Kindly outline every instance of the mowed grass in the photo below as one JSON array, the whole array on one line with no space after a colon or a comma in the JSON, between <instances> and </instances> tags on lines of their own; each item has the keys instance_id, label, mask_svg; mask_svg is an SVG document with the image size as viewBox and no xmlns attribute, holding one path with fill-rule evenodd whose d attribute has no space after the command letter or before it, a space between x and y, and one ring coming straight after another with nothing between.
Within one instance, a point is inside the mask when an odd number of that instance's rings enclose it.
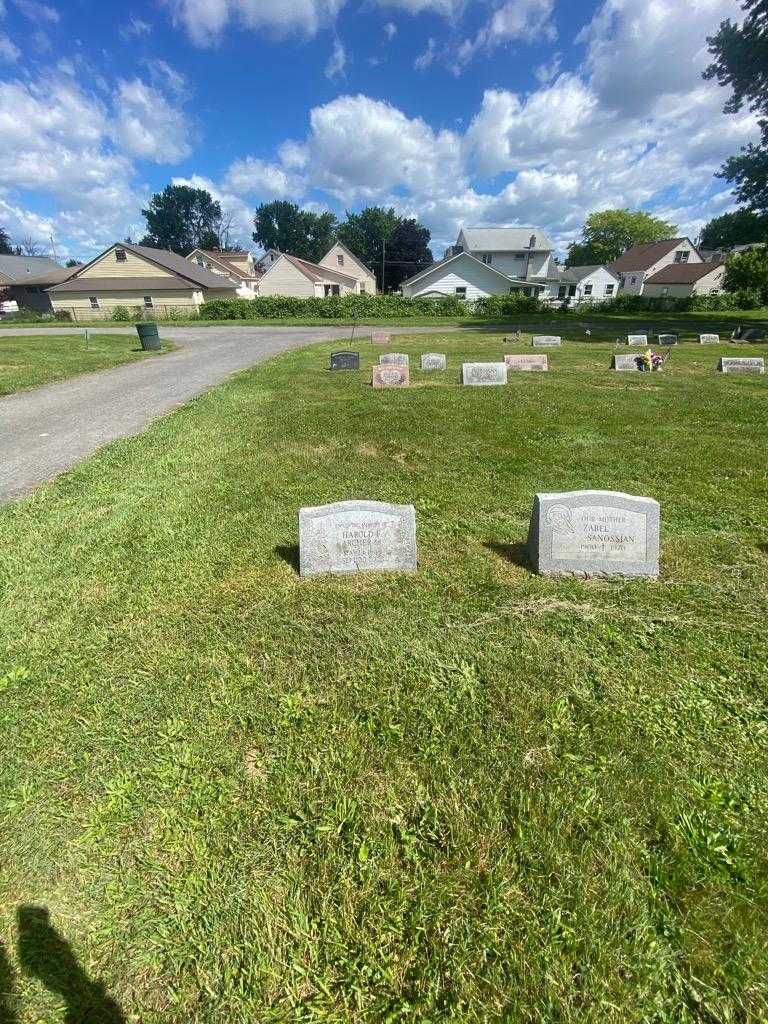
<instances>
[{"instance_id":1,"label":"mowed grass","mask_svg":"<svg viewBox=\"0 0 768 1024\"><path fill-rule=\"evenodd\" d=\"M337 1024L761 1022L768 1013L768 733L766 624L768 612L768 377L722 376L714 370L719 354L768 355L766 346L678 346L661 374L611 373L612 345L579 341L550 352L550 374L511 374L507 388L458 385L459 362L531 350L487 334L393 338L392 348L412 355L411 389L373 391L369 366L385 348L362 343L362 372L328 372L329 343L295 351L240 375L131 440L116 443L26 501L0 509L0 857L0 938L7 950L7 1017L25 1024L71 1020L216 1024L333 1022ZM658 581L556 580L532 576L521 554L534 492L584 487L616 489L656 497L662 505L662 578ZM355 497L416 504L420 563L418 573L300 580L296 572L297 508ZM91 982L87 985L57 942L36 950L29 905L41 906ZM448 352L446 373L421 374L417 356L424 351ZM97 981L122 1008L122 1018L104 1007Z\"/></svg>"},{"instance_id":2,"label":"mowed grass","mask_svg":"<svg viewBox=\"0 0 768 1024\"><path fill-rule=\"evenodd\" d=\"M142 351L136 335L91 334L86 342L84 335L58 335L44 332L39 336L8 336L3 333L0 337L0 396L28 388L82 374L162 354ZM174 345L163 342L164 350L174 349Z\"/></svg>"}]
</instances>

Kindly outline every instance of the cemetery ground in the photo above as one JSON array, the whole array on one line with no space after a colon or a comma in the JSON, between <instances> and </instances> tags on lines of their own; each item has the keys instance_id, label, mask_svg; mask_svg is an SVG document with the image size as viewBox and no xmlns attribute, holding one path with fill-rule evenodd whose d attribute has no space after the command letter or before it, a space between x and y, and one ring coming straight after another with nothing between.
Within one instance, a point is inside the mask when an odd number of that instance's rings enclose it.
<instances>
[{"instance_id":1,"label":"cemetery ground","mask_svg":"<svg viewBox=\"0 0 768 1024\"><path fill-rule=\"evenodd\" d=\"M149 356L161 356L162 352L143 352L134 331L133 337L127 335L91 334L87 342L82 336L47 334L14 337L0 334L0 397L23 389L49 383L81 374L141 360ZM165 342L162 348L166 351L176 348L171 342Z\"/></svg>"},{"instance_id":2,"label":"cemetery ground","mask_svg":"<svg viewBox=\"0 0 768 1024\"><path fill-rule=\"evenodd\" d=\"M17 1024L68 1019L149 1024L263 1022L530 1024L759 1022L768 1015L768 735L766 647L768 604L768 377L725 376L714 371L720 354L768 355L768 346L677 346L661 373L627 375L609 370L612 346L582 340L550 351L548 373L510 373L507 387L461 387L460 364L532 350L495 336L464 333L392 339L411 359L411 388L374 391L370 367L387 348L360 342L362 371L328 371L331 342L299 349L244 372L130 439L115 443L25 501L0 508L0 828L0 937L8 962L0 977L0 1015ZM659 582L542 578L529 572L523 551L534 493L590 487L652 496L662 503L662 564ZM364 497L416 506L419 565L415 574L298 578L298 507ZM47 908L59 939L15 944L32 904ZM447 352L448 370L423 374L418 355Z\"/></svg>"}]
</instances>

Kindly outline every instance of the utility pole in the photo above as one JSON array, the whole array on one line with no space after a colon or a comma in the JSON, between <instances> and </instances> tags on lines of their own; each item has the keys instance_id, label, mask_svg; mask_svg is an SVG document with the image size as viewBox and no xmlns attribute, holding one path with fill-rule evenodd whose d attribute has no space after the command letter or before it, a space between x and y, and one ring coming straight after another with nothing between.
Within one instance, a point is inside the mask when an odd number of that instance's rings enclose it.
<instances>
[{"instance_id":1,"label":"utility pole","mask_svg":"<svg viewBox=\"0 0 768 1024\"><path fill-rule=\"evenodd\" d=\"M50 240L51 244L52 254L54 261L58 262L58 260L55 243L53 236L50 236Z\"/></svg>"}]
</instances>

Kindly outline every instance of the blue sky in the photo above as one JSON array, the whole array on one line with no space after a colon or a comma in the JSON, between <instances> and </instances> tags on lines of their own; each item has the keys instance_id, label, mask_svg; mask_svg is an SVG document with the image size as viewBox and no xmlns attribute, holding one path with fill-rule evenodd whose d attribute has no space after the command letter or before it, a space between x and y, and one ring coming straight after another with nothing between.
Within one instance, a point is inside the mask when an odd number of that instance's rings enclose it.
<instances>
[{"instance_id":1,"label":"blue sky","mask_svg":"<svg viewBox=\"0 0 768 1024\"><path fill-rule=\"evenodd\" d=\"M734 203L726 183L712 176L724 159L757 134L753 116L721 114L727 93L700 78L707 61L705 39L725 17L740 19L738 0L587 0L189 0L66 0L0 0L0 224L16 238L55 239L58 256L88 257L127 232L142 233L141 205L171 180L209 187L233 217L238 240L249 244L253 210L259 202L286 197L310 208L355 209L370 203L392 204L431 227L437 256L463 225L534 224L547 230L562 247L577 236L588 212L612 206L641 207L660 213L691 234Z\"/></svg>"}]
</instances>

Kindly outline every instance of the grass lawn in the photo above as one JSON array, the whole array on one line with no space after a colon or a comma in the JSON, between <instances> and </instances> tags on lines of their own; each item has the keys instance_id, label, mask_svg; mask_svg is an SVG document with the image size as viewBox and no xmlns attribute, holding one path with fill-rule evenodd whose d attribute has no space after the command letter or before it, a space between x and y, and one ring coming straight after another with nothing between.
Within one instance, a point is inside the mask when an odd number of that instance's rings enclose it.
<instances>
[{"instance_id":1,"label":"grass lawn","mask_svg":"<svg viewBox=\"0 0 768 1024\"><path fill-rule=\"evenodd\" d=\"M512 374L507 388L461 388L459 362L526 350L490 335L396 338L396 348L412 355L411 389L372 391L369 366L383 349L364 344L361 373L327 371L331 343L297 350L240 375L132 439L116 443L23 502L0 509L0 944L0 1018L20 1024L74 1021L155 1024L445 1024L666 1024L761 1023L768 1014L768 731L766 622L768 618L768 377L722 376L713 371L719 354L768 355L768 346L678 346L661 374L611 373L609 345L581 342L550 353L550 374ZM584 487L617 489L658 498L662 507L662 578L655 581L556 580L532 576L521 557L534 492ZM420 565L418 573L300 580L296 572L297 508L354 497L416 504ZM427 350L448 352L448 372L423 375L415 356Z\"/></svg>"},{"instance_id":2,"label":"grass lawn","mask_svg":"<svg viewBox=\"0 0 768 1024\"><path fill-rule=\"evenodd\" d=\"M0 395L6 395L23 389L106 368L162 354L142 351L136 335L91 335L87 343L82 335L41 334L40 336L0 336ZM176 348L163 340L164 352Z\"/></svg>"}]
</instances>

